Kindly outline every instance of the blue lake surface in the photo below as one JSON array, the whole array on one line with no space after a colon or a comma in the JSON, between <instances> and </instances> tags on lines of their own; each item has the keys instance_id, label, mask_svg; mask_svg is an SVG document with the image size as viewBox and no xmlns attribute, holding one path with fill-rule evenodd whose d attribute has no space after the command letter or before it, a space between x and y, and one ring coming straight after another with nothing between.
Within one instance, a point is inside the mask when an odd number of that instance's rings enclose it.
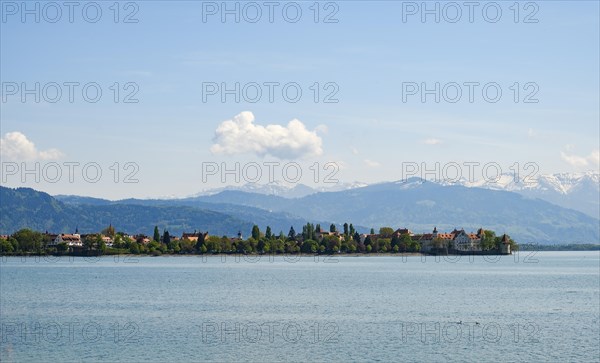
<instances>
[{"instance_id":1,"label":"blue lake surface","mask_svg":"<svg viewBox=\"0 0 600 363\"><path fill-rule=\"evenodd\" d=\"M329 258L269 256L243 258L233 256L189 257L103 257L98 259L13 257L0 259L0 305L1 339L0 362L125 361L148 362L179 361L353 361L502 362L507 361L598 362L600 355L600 252L591 252L522 252L513 256L487 257L355 256Z\"/></svg>"}]
</instances>

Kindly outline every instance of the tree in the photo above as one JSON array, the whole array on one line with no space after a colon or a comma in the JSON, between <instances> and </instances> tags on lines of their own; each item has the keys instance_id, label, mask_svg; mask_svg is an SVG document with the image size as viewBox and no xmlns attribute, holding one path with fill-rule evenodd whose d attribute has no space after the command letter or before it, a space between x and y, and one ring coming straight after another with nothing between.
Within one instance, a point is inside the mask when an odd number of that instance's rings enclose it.
<instances>
[{"instance_id":1,"label":"tree","mask_svg":"<svg viewBox=\"0 0 600 363\"><path fill-rule=\"evenodd\" d=\"M175 252L176 248L179 248L179 242L171 239L169 243L166 246L167 249ZM188 239L187 237L183 239Z\"/></svg>"},{"instance_id":2,"label":"tree","mask_svg":"<svg viewBox=\"0 0 600 363\"><path fill-rule=\"evenodd\" d=\"M292 240L290 240L285 243L285 252L288 253L295 253L299 251L299 248L296 241Z\"/></svg>"},{"instance_id":3,"label":"tree","mask_svg":"<svg viewBox=\"0 0 600 363\"><path fill-rule=\"evenodd\" d=\"M348 252L351 253L355 253L357 250L357 245L354 243L348 245Z\"/></svg>"},{"instance_id":4,"label":"tree","mask_svg":"<svg viewBox=\"0 0 600 363\"><path fill-rule=\"evenodd\" d=\"M216 236L209 236L209 237L205 242L206 248L208 252L213 253L217 253L221 252L220 238Z\"/></svg>"},{"instance_id":5,"label":"tree","mask_svg":"<svg viewBox=\"0 0 600 363\"><path fill-rule=\"evenodd\" d=\"M348 236L350 232L349 231L349 227L348 223L344 223L343 228L343 234L346 236Z\"/></svg>"},{"instance_id":6,"label":"tree","mask_svg":"<svg viewBox=\"0 0 600 363\"><path fill-rule=\"evenodd\" d=\"M69 248L67 244L63 242L57 245L57 252L63 253L67 251L68 251Z\"/></svg>"},{"instance_id":7,"label":"tree","mask_svg":"<svg viewBox=\"0 0 600 363\"><path fill-rule=\"evenodd\" d=\"M386 252L391 250L391 240L388 238L379 238L376 242L377 246L377 250L382 252Z\"/></svg>"},{"instance_id":8,"label":"tree","mask_svg":"<svg viewBox=\"0 0 600 363\"><path fill-rule=\"evenodd\" d=\"M256 244L256 251L259 253L264 253L265 249L265 245L268 243L266 237L265 238L261 238Z\"/></svg>"},{"instance_id":9,"label":"tree","mask_svg":"<svg viewBox=\"0 0 600 363\"><path fill-rule=\"evenodd\" d=\"M490 250L496 248L497 248L495 232L486 230L484 232L480 243L482 250Z\"/></svg>"},{"instance_id":10,"label":"tree","mask_svg":"<svg viewBox=\"0 0 600 363\"><path fill-rule=\"evenodd\" d=\"M379 231L379 233L382 237L387 238L391 237L394 232L393 228L389 227L381 227Z\"/></svg>"},{"instance_id":11,"label":"tree","mask_svg":"<svg viewBox=\"0 0 600 363\"><path fill-rule=\"evenodd\" d=\"M129 237L127 236L123 238L122 247L127 248L129 248L131 244L134 241Z\"/></svg>"},{"instance_id":12,"label":"tree","mask_svg":"<svg viewBox=\"0 0 600 363\"><path fill-rule=\"evenodd\" d=\"M123 243L123 238L121 234L116 234L113 241L113 247L116 248L121 248Z\"/></svg>"},{"instance_id":13,"label":"tree","mask_svg":"<svg viewBox=\"0 0 600 363\"><path fill-rule=\"evenodd\" d=\"M180 250L181 252L185 253L189 253L193 252L194 248L193 242L188 239L183 239L185 240L181 240L179 244Z\"/></svg>"},{"instance_id":14,"label":"tree","mask_svg":"<svg viewBox=\"0 0 600 363\"><path fill-rule=\"evenodd\" d=\"M348 246L347 242L345 241L341 241L340 247L340 251L343 252L348 252L349 247Z\"/></svg>"},{"instance_id":15,"label":"tree","mask_svg":"<svg viewBox=\"0 0 600 363\"><path fill-rule=\"evenodd\" d=\"M265 237L268 241L269 240L273 237L271 227L269 226L266 227Z\"/></svg>"},{"instance_id":16,"label":"tree","mask_svg":"<svg viewBox=\"0 0 600 363\"><path fill-rule=\"evenodd\" d=\"M258 226L257 225L253 225L252 230L251 236L256 240L258 240L260 237L260 231Z\"/></svg>"},{"instance_id":17,"label":"tree","mask_svg":"<svg viewBox=\"0 0 600 363\"><path fill-rule=\"evenodd\" d=\"M205 238L205 234L201 232L199 232L197 241L194 247L198 252L202 252L202 247L204 247L206 243ZM206 251L206 248L205 249Z\"/></svg>"},{"instance_id":18,"label":"tree","mask_svg":"<svg viewBox=\"0 0 600 363\"><path fill-rule=\"evenodd\" d=\"M45 248L52 242L52 238L50 235L46 234L42 234L41 248Z\"/></svg>"},{"instance_id":19,"label":"tree","mask_svg":"<svg viewBox=\"0 0 600 363\"><path fill-rule=\"evenodd\" d=\"M219 241L219 248L220 248L219 252L230 252L234 251L234 245L231 240L226 236L222 236Z\"/></svg>"},{"instance_id":20,"label":"tree","mask_svg":"<svg viewBox=\"0 0 600 363\"><path fill-rule=\"evenodd\" d=\"M354 227L353 224L350 224L349 227L349 235L352 236L356 233L354 232L356 232Z\"/></svg>"},{"instance_id":21,"label":"tree","mask_svg":"<svg viewBox=\"0 0 600 363\"><path fill-rule=\"evenodd\" d=\"M163 243L167 245L169 244L171 240L169 232L166 230L164 230L162 240Z\"/></svg>"},{"instance_id":22,"label":"tree","mask_svg":"<svg viewBox=\"0 0 600 363\"><path fill-rule=\"evenodd\" d=\"M291 239L295 239L296 235L296 233L293 227L294 226L291 226L288 234L288 238Z\"/></svg>"},{"instance_id":23,"label":"tree","mask_svg":"<svg viewBox=\"0 0 600 363\"><path fill-rule=\"evenodd\" d=\"M159 231L158 226L155 226L154 229L153 240L157 242L160 242L160 235Z\"/></svg>"},{"instance_id":24,"label":"tree","mask_svg":"<svg viewBox=\"0 0 600 363\"><path fill-rule=\"evenodd\" d=\"M279 238L272 241L271 244L271 252L278 253L283 253L285 248L285 236L282 237L284 238Z\"/></svg>"},{"instance_id":25,"label":"tree","mask_svg":"<svg viewBox=\"0 0 600 363\"><path fill-rule=\"evenodd\" d=\"M370 234L375 234L374 228L371 228L370 230Z\"/></svg>"},{"instance_id":26,"label":"tree","mask_svg":"<svg viewBox=\"0 0 600 363\"><path fill-rule=\"evenodd\" d=\"M331 224L330 227L330 231L331 233L336 232L336 228L335 224Z\"/></svg>"},{"instance_id":27,"label":"tree","mask_svg":"<svg viewBox=\"0 0 600 363\"><path fill-rule=\"evenodd\" d=\"M99 252L105 253L107 248L106 243L102 240L100 236L98 236L99 242L98 240L97 248Z\"/></svg>"},{"instance_id":28,"label":"tree","mask_svg":"<svg viewBox=\"0 0 600 363\"><path fill-rule=\"evenodd\" d=\"M2 238L1 240L0 238L0 254L10 254L14 251L13 248L12 244L6 239Z\"/></svg>"},{"instance_id":29,"label":"tree","mask_svg":"<svg viewBox=\"0 0 600 363\"><path fill-rule=\"evenodd\" d=\"M132 242L129 249L131 254L139 254L140 252L139 246L137 242Z\"/></svg>"},{"instance_id":30,"label":"tree","mask_svg":"<svg viewBox=\"0 0 600 363\"><path fill-rule=\"evenodd\" d=\"M14 233L12 237L17 241L18 245L18 250L25 252L40 252L42 247L42 243L43 237L41 233L28 229L22 229Z\"/></svg>"},{"instance_id":31,"label":"tree","mask_svg":"<svg viewBox=\"0 0 600 363\"><path fill-rule=\"evenodd\" d=\"M151 253L155 250L160 246L160 243L153 240L151 241L145 245L146 248L149 253Z\"/></svg>"},{"instance_id":32,"label":"tree","mask_svg":"<svg viewBox=\"0 0 600 363\"><path fill-rule=\"evenodd\" d=\"M412 239L410 235L408 234L404 234L401 239L399 244L399 248L401 252L405 252L409 250L412 244Z\"/></svg>"},{"instance_id":33,"label":"tree","mask_svg":"<svg viewBox=\"0 0 600 363\"><path fill-rule=\"evenodd\" d=\"M307 240L305 240L302 245L301 250L304 253L316 253L318 250L319 246L317 242L313 240L309 239Z\"/></svg>"},{"instance_id":34,"label":"tree","mask_svg":"<svg viewBox=\"0 0 600 363\"><path fill-rule=\"evenodd\" d=\"M333 253L334 252L338 252L340 249L341 245L340 241L338 237L333 235L329 235L324 237L322 242L326 247L327 252Z\"/></svg>"},{"instance_id":35,"label":"tree","mask_svg":"<svg viewBox=\"0 0 600 363\"><path fill-rule=\"evenodd\" d=\"M401 238L397 235L393 235L391 240L391 244L392 248L396 247L400 244Z\"/></svg>"},{"instance_id":36,"label":"tree","mask_svg":"<svg viewBox=\"0 0 600 363\"><path fill-rule=\"evenodd\" d=\"M85 250L88 251L92 251L90 250L96 249L100 246L100 242L102 242L100 235L90 234L85 237L83 241L83 245Z\"/></svg>"},{"instance_id":37,"label":"tree","mask_svg":"<svg viewBox=\"0 0 600 363\"><path fill-rule=\"evenodd\" d=\"M302 236L304 241L305 240L313 239L315 238L315 234L314 225L310 223L307 223L307 224L303 226Z\"/></svg>"},{"instance_id":38,"label":"tree","mask_svg":"<svg viewBox=\"0 0 600 363\"><path fill-rule=\"evenodd\" d=\"M412 251L415 252L419 252L421 249L421 245L417 242L415 241L412 247Z\"/></svg>"},{"instance_id":39,"label":"tree","mask_svg":"<svg viewBox=\"0 0 600 363\"><path fill-rule=\"evenodd\" d=\"M260 251L267 254L271 252L272 248L271 246L273 241L275 241L274 237L273 239L265 241L264 245L261 246L261 250Z\"/></svg>"}]
</instances>

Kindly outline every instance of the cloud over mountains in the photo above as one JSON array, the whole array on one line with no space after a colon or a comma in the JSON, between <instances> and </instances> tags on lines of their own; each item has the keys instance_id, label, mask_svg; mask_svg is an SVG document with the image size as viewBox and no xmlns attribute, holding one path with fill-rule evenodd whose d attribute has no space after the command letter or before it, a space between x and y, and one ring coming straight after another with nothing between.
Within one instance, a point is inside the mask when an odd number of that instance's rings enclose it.
<instances>
[{"instance_id":1,"label":"cloud over mountains","mask_svg":"<svg viewBox=\"0 0 600 363\"><path fill-rule=\"evenodd\" d=\"M284 159L292 159L318 156L323 153L322 139L316 132L324 129L321 125L311 132L302 122L296 119L290 120L286 126L274 124L263 126L254 123L255 118L252 112L246 111L236 115L233 119L224 121L217 127L210 151L215 154L233 155L238 154L253 154L261 156L269 155Z\"/></svg>"}]
</instances>

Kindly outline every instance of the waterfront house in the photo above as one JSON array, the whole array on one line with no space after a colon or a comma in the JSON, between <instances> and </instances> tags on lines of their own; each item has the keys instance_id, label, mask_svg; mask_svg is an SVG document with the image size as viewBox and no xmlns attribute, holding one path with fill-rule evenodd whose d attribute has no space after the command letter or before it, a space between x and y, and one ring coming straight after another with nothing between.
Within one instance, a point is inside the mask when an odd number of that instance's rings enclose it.
<instances>
[{"instance_id":1,"label":"waterfront house","mask_svg":"<svg viewBox=\"0 0 600 363\"><path fill-rule=\"evenodd\" d=\"M424 253L428 253L435 249L446 249L454 247L456 242L455 239L460 232L455 229L452 233L439 233L436 226L431 233L419 235L416 235L421 246L420 251ZM463 238L461 236L461 241Z\"/></svg>"},{"instance_id":2,"label":"waterfront house","mask_svg":"<svg viewBox=\"0 0 600 363\"><path fill-rule=\"evenodd\" d=\"M467 233L462 229L456 233L453 240L454 249L458 251L481 251L481 245L480 247L481 238L477 234L471 233Z\"/></svg>"},{"instance_id":3,"label":"waterfront house","mask_svg":"<svg viewBox=\"0 0 600 363\"><path fill-rule=\"evenodd\" d=\"M112 247L113 245L113 239L109 236L102 236L101 238L103 242L104 242L107 247Z\"/></svg>"},{"instance_id":4,"label":"waterfront house","mask_svg":"<svg viewBox=\"0 0 600 363\"><path fill-rule=\"evenodd\" d=\"M58 244L65 243L67 246L72 247L79 247L83 246L82 240L80 235L76 233L74 234L58 234L54 239L50 241L49 246L57 246Z\"/></svg>"},{"instance_id":5,"label":"waterfront house","mask_svg":"<svg viewBox=\"0 0 600 363\"><path fill-rule=\"evenodd\" d=\"M197 242L200 235L201 233L203 236L204 240L207 240L209 236L208 233L208 231L204 233L194 230L194 232L192 233L183 232L182 235L181 239L187 239L192 242ZM239 234L241 237L241 232Z\"/></svg>"}]
</instances>

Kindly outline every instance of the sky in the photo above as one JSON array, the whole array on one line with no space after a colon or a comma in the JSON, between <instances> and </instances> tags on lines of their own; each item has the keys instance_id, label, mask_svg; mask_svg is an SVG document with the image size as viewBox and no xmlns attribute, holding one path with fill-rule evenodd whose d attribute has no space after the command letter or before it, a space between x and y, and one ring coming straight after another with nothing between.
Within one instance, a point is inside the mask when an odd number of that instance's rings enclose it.
<instances>
[{"instance_id":1,"label":"sky","mask_svg":"<svg viewBox=\"0 0 600 363\"><path fill-rule=\"evenodd\" d=\"M0 44L2 186L28 187L54 194L77 194L111 199L182 196L235 183L280 181L322 187L358 181L371 184L427 174L440 178L492 178L496 172L530 174L598 171L600 126L599 3L595 1L481 2L472 3L376 1L322 2L204 2L182 1L74 2L71 8L62 2L27 2L1 1Z\"/></svg>"}]
</instances>

